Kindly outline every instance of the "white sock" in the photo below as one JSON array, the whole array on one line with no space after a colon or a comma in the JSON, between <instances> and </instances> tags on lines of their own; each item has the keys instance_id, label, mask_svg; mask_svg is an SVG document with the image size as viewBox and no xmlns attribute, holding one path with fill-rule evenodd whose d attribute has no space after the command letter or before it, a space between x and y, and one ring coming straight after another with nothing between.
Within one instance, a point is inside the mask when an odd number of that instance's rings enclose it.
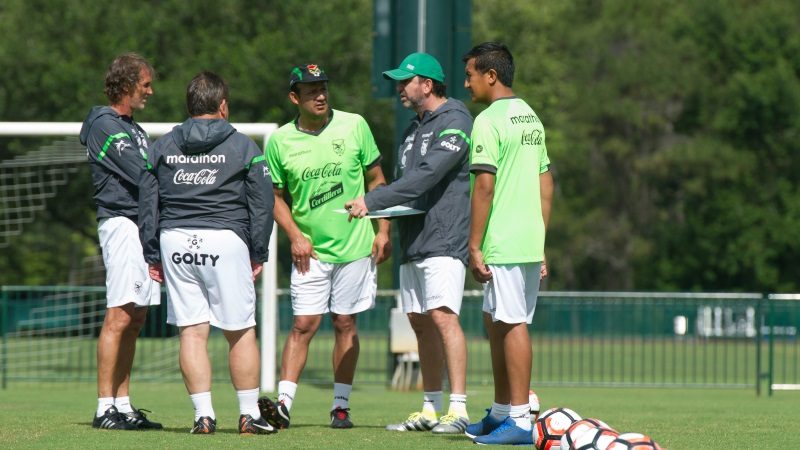
<instances>
[{"instance_id":1,"label":"white sock","mask_svg":"<svg viewBox=\"0 0 800 450\"><path fill-rule=\"evenodd\" d=\"M118 397L114 399L114 405L120 413L128 413L133 411L130 401L129 395L124 397Z\"/></svg>"},{"instance_id":2,"label":"white sock","mask_svg":"<svg viewBox=\"0 0 800 450\"><path fill-rule=\"evenodd\" d=\"M100 417L112 406L114 406L114 397L103 397L98 399L98 405L96 415L96 417Z\"/></svg>"},{"instance_id":3,"label":"white sock","mask_svg":"<svg viewBox=\"0 0 800 450\"><path fill-rule=\"evenodd\" d=\"M492 418L499 421L503 420L510 415L510 404L500 404L493 402L490 414Z\"/></svg>"},{"instance_id":4,"label":"white sock","mask_svg":"<svg viewBox=\"0 0 800 450\"><path fill-rule=\"evenodd\" d=\"M510 406L509 416L515 421L516 425L524 430L532 430L532 425L530 419L530 405L527 403L515 406Z\"/></svg>"},{"instance_id":5,"label":"white sock","mask_svg":"<svg viewBox=\"0 0 800 450\"><path fill-rule=\"evenodd\" d=\"M236 392L239 403L240 414L243 415L249 414L253 419L257 419L261 417L257 402L259 393L260 391L258 387L253 389L243 390L237 390Z\"/></svg>"},{"instance_id":6,"label":"white sock","mask_svg":"<svg viewBox=\"0 0 800 450\"><path fill-rule=\"evenodd\" d=\"M442 391L433 391L427 392L427 390L424 394L422 413L427 417L431 419L436 419L441 414L442 408L442 399L443 395Z\"/></svg>"},{"instance_id":7,"label":"white sock","mask_svg":"<svg viewBox=\"0 0 800 450\"><path fill-rule=\"evenodd\" d=\"M344 409L349 407L349 397L352 390L352 384L334 383L334 395L332 409L340 408Z\"/></svg>"},{"instance_id":8,"label":"white sock","mask_svg":"<svg viewBox=\"0 0 800 450\"><path fill-rule=\"evenodd\" d=\"M292 405L297 389L297 384L293 382L285 380L279 381L278 390L279 392L277 400L283 402L287 409L287 410L291 410Z\"/></svg>"},{"instance_id":9,"label":"white sock","mask_svg":"<svg viewBox=\"0 0 800 450\"><path fill-rule=\"evenodd\" d=\"M215 415L212 404L211 393L212 392L208 391L189 395L195 409L195 421L197 421L200 417L207 416L215 420Z\"/></svg>"},{"instance_id":10,"label":"white sock","mask_svg":"<svg viewBox=\"0 0 800 450\"><path fill-rule=\"evenodd\" d=\"M468 414L466 408L466 404L467 394L456 394L450 393L450 402L448 412L448 414L454 414L460 417L468 418Z\"/></svg>"}]
</instances>

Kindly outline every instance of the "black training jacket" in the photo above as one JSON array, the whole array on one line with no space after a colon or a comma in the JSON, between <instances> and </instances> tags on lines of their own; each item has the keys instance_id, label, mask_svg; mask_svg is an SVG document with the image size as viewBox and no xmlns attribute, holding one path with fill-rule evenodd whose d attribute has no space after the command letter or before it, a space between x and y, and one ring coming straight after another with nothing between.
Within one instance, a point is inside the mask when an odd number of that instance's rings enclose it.
<instances>
[{"instance_id":1,"label":"black training jacket","mask_svg":"<svg viewBox=\"0 0 800 450\"><path fill-rule=\"evenodd\" d=\"M140 173L144 167L148 142L148 136L140 126L129 116L122 116L109 106L96 106L90 110L82 126L79 137L82 144L87 146L87 153L93 184L95 189L94 198L97 209L97 219L123 216L128 217L135 221L138 213L138 182Z\"/></svg>"},{"instance_id":2,"label":"black training jacket","mask_svg":"<svg viewBox=\"0 0 800 450\"><path fill-rule=\"evenodd\" d=\"M434 111L426 111L421 118L416 114L405 131L396 158L395 181L386 186L380 186L365 195L365 203L370 211L401 205L423 210L426 214L403 217L393 220L398 224L403 263L438 256L448 256L456 258L467 264L467 244L469 228L469 175L468 168L470 135L472 130L472 118L462 101L451 98Z\"/></svg>"},{"instance_id":3,"label":"black training jacket","mask_svg":"<svg viewBox=\"0 0 800 450\"><path fill-rule=\"evenodd\" d=\"M142 172L139 182L139 225L145 260L149 263L160 262L159 230L174 228L204 228L233 230L247 245L253 262L264 262L268 259L267 248L273 222L274 197L271 178L263 153L250 138L238 132L224 119L196 119L190 118L156 141L147 157L147 170Z\"/></svg>"}]
</instances>

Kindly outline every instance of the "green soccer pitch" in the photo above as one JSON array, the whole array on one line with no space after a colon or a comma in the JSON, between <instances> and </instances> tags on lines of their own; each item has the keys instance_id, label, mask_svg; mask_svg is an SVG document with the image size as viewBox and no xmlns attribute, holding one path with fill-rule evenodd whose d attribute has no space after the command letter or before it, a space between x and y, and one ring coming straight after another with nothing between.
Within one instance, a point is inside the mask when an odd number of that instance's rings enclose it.
<instances>
[{"instance_id":1,"label":"green soccer pitch","mask_svg":"<svg viewBox=\"0 0 800 450\"><path fill-rule=\"evenodd\" d=\"M292 428L273 435L259 436L238 436L236 429L238 409L234 391L229 384L216 383L212 392L219 430L212 436L196 436L187 434L194 416L191 404L181 383L137 383L134 379L133 398L136 406L152 410L148 417L164 424L166 430L129 432L91 429L91 416L96 406L94 385L90 383L13 383L5 390L0 390L0 442L3 448L166 448L175 449L264 447L285 449L294 448L435 449L471 447L471 441L464 436L438 436L419 432L397 433L383 430L386 423L399 421L421 404L421 392L405 393L390 391L378 386L356 387L351 397L352 418L357 427L351 430L333 430L327 427L331 396L331 390L300 384L292 414ZM800 436L793 429L800 418L800 392L777 392L772 398L756 397L751 390L722 389L543 388L537 390L543 409L559 406L571 408L584 417L599 418L621 432L640 432L651 436L666 449L779 449L800 448ZM473 421L481 418L492 397L491 387L483 386L468 389L468 408Z\"/></svg>"}]
</instances>

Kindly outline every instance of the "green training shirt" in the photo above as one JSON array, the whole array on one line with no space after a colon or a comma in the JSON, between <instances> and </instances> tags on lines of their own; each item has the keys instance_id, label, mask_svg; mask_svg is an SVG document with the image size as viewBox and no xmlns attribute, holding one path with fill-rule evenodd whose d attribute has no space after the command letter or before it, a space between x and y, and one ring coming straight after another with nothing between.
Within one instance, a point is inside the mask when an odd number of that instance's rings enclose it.
<instances>
[{"instance_id":1,"label":"green training shirt","mask_svg":"<svg viewBox=\"0 0 800 450\"><path fill-rule=\"evenodd\" d=\"M549 171L550 162L546 151L544 127L532 108L524 100L515 97L496 100L475 118L472 133L472 144L470 156L470 171L474 174L477 170L496 173L494 195L482 245L483 260L488 264L516 264L542 261L544 256L545 228L541 207L539 174Z\"/></svg>"},{"instance_id":2,"label":"green training shirt","mask_svg":"<svg viewBox=\"0 0 800 450\"><path fill-rule=\"evenodd\" d=\"M310 240L319 259L331 263L342 263L356 260L371 254L374 232L370 220L355 220L348 222L348 215L334 212L344 207L345 201L359 197L365 193L364 171L379 161L380 153L367 123L360 115L334 110L328 124L316 133L300 131L297 127L297 119L281 127L272 134L266 149L266 155L274 185L279 188L288 190L292 200L292 215L301 232Z\"/></svg>"}]
</instances>

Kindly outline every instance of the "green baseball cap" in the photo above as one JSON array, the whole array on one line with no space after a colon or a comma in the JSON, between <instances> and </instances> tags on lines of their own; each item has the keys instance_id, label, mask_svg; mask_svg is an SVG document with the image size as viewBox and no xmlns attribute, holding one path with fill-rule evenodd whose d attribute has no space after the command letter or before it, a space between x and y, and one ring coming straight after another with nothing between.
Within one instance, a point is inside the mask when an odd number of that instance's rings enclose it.
<instances>
[{"instance_id":1,"label":"green baseball cap","mask_svg":"<svg viewBox=\"0 0 800 450\"><path fill-rule=\"evenodd\" d=\"M444 82L445 76L442 67L435 57L429 54L419 52L408 55L400 64L398 68L383 72L383 77L387 79L404 80L411 78L417 75L432 79L440 82Z\"/></svg>"}]
</instances>

